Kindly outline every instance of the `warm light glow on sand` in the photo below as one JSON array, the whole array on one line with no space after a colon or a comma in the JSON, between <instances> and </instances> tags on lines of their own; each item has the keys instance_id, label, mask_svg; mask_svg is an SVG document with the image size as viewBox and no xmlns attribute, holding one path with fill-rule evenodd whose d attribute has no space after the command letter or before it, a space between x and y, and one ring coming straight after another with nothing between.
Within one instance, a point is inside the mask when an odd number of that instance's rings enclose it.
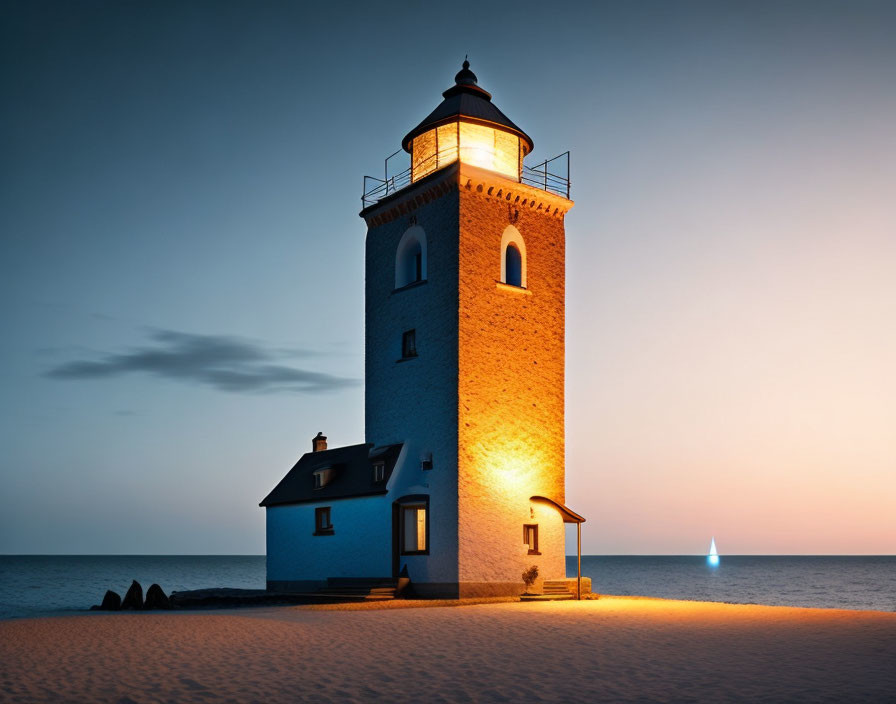
<instances>
[{"instance_id":1,"label":"warm light glow on sand","mask_svg":"<svg viewBox=\"0 0 896 704\"><path fill-rule=\"evenodd\" d=\"M425 601L404 602L417 608L345 603L336 608L365 611L356 614L288 607L210 613L108 614L0 622L0 660L4 666L4 687L16 701L123 701L129 699L195 702L211 700L286 702L311 698L338 701L395 700L396 681L383 679L382 672L401 672L401 691L413 691L417 701L480 701L486 698L525 702L536 681L551 701L889 701L893 690L892 661L896 614L886 613L602 597L598 601L488 604L435 609ZM408 667L408 652L401 648L371 648L371 643L399 643L410 633L414 633L414 667ZM311 681L303 671L329 673ZM769 667L779 661L787 667Z\"/></svg>"}]
</instances>

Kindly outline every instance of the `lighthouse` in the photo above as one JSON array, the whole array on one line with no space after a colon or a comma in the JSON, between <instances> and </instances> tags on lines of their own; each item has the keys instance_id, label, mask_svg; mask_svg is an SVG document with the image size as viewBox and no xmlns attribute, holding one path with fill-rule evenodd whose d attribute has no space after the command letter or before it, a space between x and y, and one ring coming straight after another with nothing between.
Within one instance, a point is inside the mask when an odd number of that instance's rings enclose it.
<instances>
[{"instance_id":1,"label":"lighthouse","mask_svg":"<svg viewBox=\"0 0 896 704\"><path fill-rule=\"evenodd\" d=\"M500 110L465 61L440 103L400 141L410 165L398 174L365 179L361 216L367 224L365 259L365 440L349 459L336 456L337 449L307 453L263 503L268 513L268 582L275 587L312 586L328 579L408 576L418 596L459 597L520 594L523 570L536 565L542 580L565 580L565 524L585 521L565 504L564 412L565 316L565 216L574 203L569 199L568 154L530 169L523 161L534 149L534 140ZM324 510L325 530L316 536L308 530ZM299 492L278 491L284 483L299 485Z\"/></svg>"}]
</instances>

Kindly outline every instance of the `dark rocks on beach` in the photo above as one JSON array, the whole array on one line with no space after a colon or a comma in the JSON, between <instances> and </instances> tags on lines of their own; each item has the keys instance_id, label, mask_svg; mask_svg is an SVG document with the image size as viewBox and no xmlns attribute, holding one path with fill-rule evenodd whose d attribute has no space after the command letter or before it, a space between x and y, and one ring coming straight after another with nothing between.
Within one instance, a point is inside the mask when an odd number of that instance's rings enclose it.
<instances>
[{"instance_id":1,"label":"dark rocks on beach","mask_svg":"<svg viewBox=\"0 0 896 704\"><path fill-rule=\"evenodd\" d=\"M144 607L146 610L152 609L171 609L172 607L169 598L165 594L161 587L157 584L153 584L147 589Z\"/></svg>"},{"instance_id":2,"label":"dark rocks on beach","mask_svg":"<svg viewBox=\"0 0 896 704\"><path fill-rule=\"evenodd\" d=\"M91 606L91 610L117 611L121 609L121 597L115 592L108 589L100 605Z\"/></svg>"},{"instance_id":3,"label":"dark rocks on beach","mask_svg":"<svg viewBox=\"0 0 896 704\"><path fill-rule=\"evenodd\" d=\"M135 580L134 580L128 590L121 604L121 609L123 610L128 609L139 610L143 609L143 591L141 585Z\"/></svg>"}]
</instances>

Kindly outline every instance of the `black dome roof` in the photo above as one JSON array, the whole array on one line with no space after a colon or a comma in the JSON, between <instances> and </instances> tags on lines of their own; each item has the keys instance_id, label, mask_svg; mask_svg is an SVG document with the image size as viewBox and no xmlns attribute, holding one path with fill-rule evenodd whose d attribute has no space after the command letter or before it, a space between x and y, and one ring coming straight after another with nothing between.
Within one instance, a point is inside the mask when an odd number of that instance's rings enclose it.
<instances>
[{"instance_id":1,"label":"black dome roof","mask_svg":"<svg viewBox=\"0 0 896 704\"><path fill-rule=\"evenodd\" d=\"M476 75L469 68L469 61L464 60L461 71L455 75L455 85L443 92L443 102L403 138L402 143L403 150L410 152L412 142L415 137L440 125L455 121L462 116L470 121L495 127L517 135L527 144L527 153L531 152L534 146L532 139L525 133L491 102L491 94L479 87Z\"/></svg>"}]
</instances>

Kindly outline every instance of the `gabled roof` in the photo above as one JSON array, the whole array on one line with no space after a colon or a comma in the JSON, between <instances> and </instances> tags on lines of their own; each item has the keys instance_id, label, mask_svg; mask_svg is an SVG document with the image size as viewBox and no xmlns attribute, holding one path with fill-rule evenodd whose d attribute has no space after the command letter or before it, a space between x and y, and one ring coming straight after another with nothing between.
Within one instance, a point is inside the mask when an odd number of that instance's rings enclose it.
<instances>
[{"instance_id":1,"label":"gabled roof","mask_svg":"<svg viewBox=\"0 0 896 704\"><path fill-rule=\"evenodd\" d=\"M265 507L288 504L315 502L387 493L387 484L402 448L402 444L374 447L372 443L366 443L304 454L287 474L263 500L259 505ZM327 483L319 489L314 489L314 473L319 470L331 470ZM383 482L374 482L373 465L377 462L384 462L385 476Z\"/></svg>"},{"instance_id":2,"label":"gabled roof","mask_svg":"<svg viewBox=\"0 0 896 704\"><path fill-rule=\"evenodd\" d=\"M444 101L402 139L403 150L410 152L413 138L442 124L456 121L462 117L474 122L485 124L517 135L527 144L527 153L531 153L534 146L532 139L525 133L491 102L491 94L479 87L476 76L469 68L469 62L465 60L462 69L455 77L456 84L443 93Z\"/></svg>"}]
</instances>

